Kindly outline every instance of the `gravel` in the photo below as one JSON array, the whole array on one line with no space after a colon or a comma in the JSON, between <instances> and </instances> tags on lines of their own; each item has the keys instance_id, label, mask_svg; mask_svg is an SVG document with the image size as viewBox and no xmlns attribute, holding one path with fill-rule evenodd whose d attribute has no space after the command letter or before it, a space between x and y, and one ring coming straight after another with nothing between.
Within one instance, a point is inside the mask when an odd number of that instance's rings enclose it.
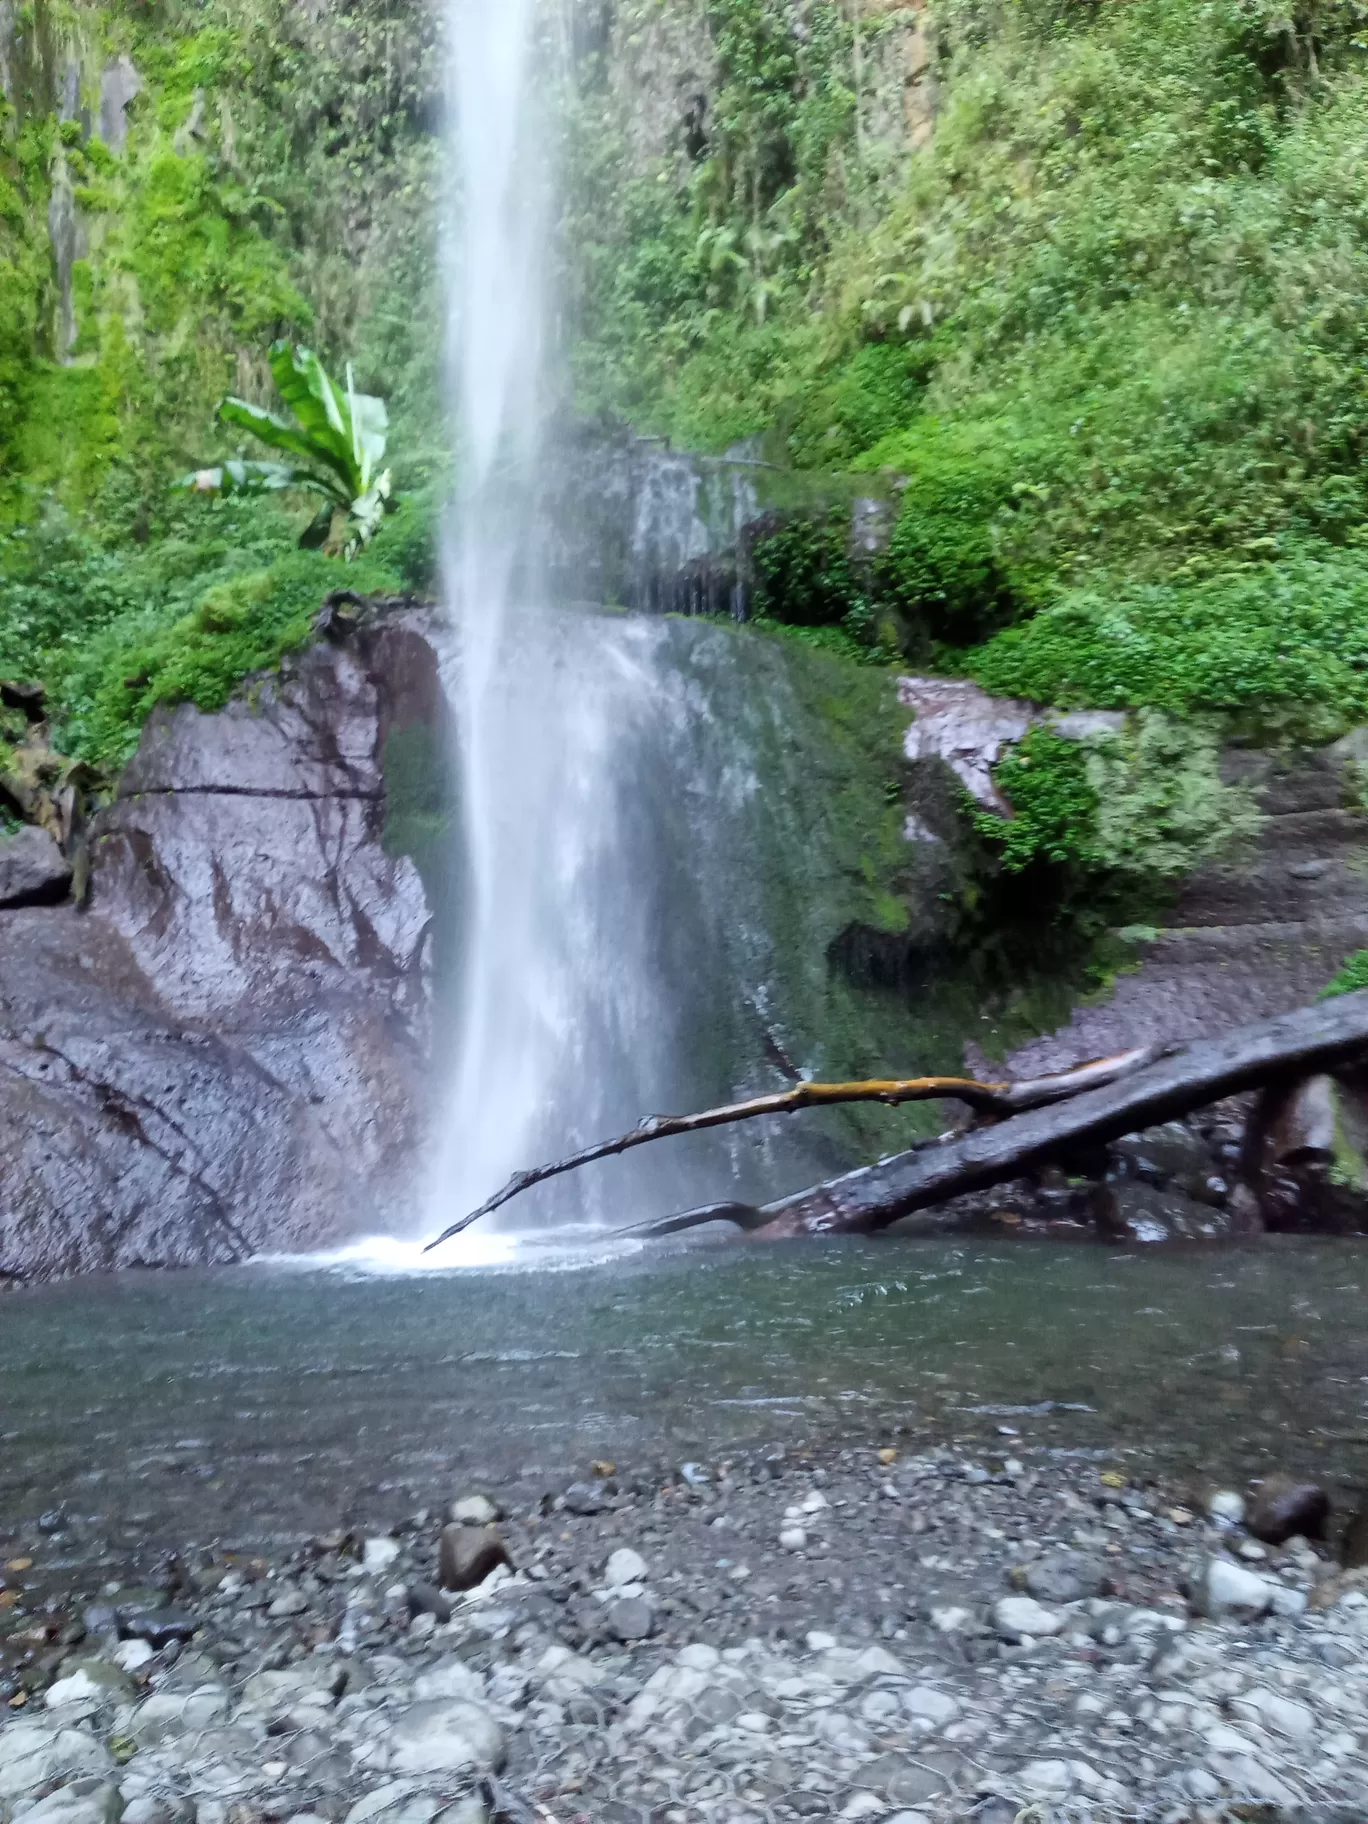
<instances>
[{"instance_id":1,"label":"gravel","mask_svg":"<svg viewBox=\"0 0 1368 1824\"><path fill-rule=\"evenodd\" d=\"M1340 1572L1325 1545L1295 1537L1249 1565L1236 1501L1134 1481L1086 1462L972 1462L947 1449L901 1458L888 1450L690 1467L691 1476L603 1476L500 1523L508 1558L478 1588L433 1602L442 1516L420 1515L390 1537L329 1536L270 1563L218 1551L178 1560L117 1631L118 1590L53 1592L17 1605L33 1646L12 1677L0 1737L0 1824L545 1824L778 1824L811 1817L923 1824L1136 1820L1148 1824L1209 1824L1257 1815L1262 1824L1361 1824L1368 1811L1368 1574ZM146 1613L172 1614L183 1626L130 1654L131 1624ZM459 1495L457 1524L489 1526L493 1499Z\"/></svg>"}]
</instances>

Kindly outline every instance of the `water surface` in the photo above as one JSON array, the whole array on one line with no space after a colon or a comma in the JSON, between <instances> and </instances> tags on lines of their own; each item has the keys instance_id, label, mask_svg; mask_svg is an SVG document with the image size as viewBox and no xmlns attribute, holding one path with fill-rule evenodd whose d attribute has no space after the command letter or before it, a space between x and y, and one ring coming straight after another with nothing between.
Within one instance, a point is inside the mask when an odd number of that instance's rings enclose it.
<instances>
[{"instance_id":1,"label":"water surface","mask_svg":"<svg viewBox=\"0 0 1368 1824\"><path fill-rule=\"evenodd\" d=\"M954 1438L979 1455L1064 1451L1111 1453L1194 1480L1247 1478L1278 1466L1354 1486L1368 1468L1368 1247L1346 1242L1274 1242L1250 1251L1138 1255L1096 1247L889 1239L818 1245L695 1248L585 1264L383 1276L348 1270L262 1268L92 1280L13 1294L0 1302L0 1532L31 1538L38 1515L64 1504L69 1517L61 1550L145 1557L163 1547L217 1541L245 1548L274 1545L338 1523L389 1524L474 1482L502 1484L518 1501L557 1491L605 1457L633 1476L748 1449Z\"/></svg>"}]
</instances>

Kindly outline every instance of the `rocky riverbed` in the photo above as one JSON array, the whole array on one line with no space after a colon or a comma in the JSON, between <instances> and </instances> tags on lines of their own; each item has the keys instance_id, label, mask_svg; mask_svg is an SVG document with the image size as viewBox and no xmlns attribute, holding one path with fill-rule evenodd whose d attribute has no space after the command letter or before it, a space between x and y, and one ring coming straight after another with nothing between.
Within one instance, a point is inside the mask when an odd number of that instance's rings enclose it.
<instances>
[{"instance_id":1,"label":"rocky riverbed","mask_svg":"<svg viewBox=\"0 0 1368 1824\"><path fill-rule=\"evenodd\" d=\"M1006 1427L998 1451L780 1453L631 1474L601 1462L559 1493L504 1514L498 1490L458 1492L448 1512L417 1512L385 1536L333 1532L274 1562L215 1550L167 1558L145 1587L72 1588L62 1567L62 1515L45 1516L2 1573L6 1719L0 1727L0 1819L5 1824L304 1824L746 1824L804 1818L895 1819L901 1824L1063 1824L1069 1820L1361 1822L1368 1806L1368 1574L1341 1568L1365 1552L1314 1490L1172 1487L1079 1460L1022 1460Z\"/></svg>"}]
</instances>

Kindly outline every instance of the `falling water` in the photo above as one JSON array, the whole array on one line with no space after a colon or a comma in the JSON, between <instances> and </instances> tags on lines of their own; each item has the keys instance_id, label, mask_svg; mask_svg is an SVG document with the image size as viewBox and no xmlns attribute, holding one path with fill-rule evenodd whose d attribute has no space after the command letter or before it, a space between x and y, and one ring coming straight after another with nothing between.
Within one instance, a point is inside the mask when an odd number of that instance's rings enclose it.
<instances>
[{"instance_id":1,"label":"falling water","mask_svg":"<svg viewBox=\"0 0 1368 1824\"><path fill-rule=\"evenodd\" d=\"M446 265L461 487L445 570L458 633L448 675L459 738L467 889L453 1043L425 1227L428 1234L475 1207L517 1170L628 1129L645 1114L686 1109L781 1082L775 1066L821 1068L830 989L825 951L840 924L812 883L849 867L812 796L818 761L778 650L712 624L594 610L613 588L606 569L578 560L575 534L605 504L622 519L625 576L699 560L720 518L735 528L756 509L746 463L690 469L681 458L640 453L614 478L544 434L551 362L545 338L547 276L540 259L553 215L541 153L536 0L450 0L457 195ZM788 1141L750 1128L653 1147L536 1189L502 1218L537 1230L629 1221L695 1200L780 1189L812 1174Z\"/></svg>"},{"instance_id":2,"label":"falling water","mask_svg":"<svg viewBox=\"0 0 1368 1824\"><path fill-rule=\"evenodd\" d=\"M452 680L460 739L469 889L456 1048L430 1218L434 1225L475 1205L519 1167L583 1143L674 1099L677 1032L661 984L661 883L641 778L633 776L632 755L662 713L662 685L650 630L601 616L555 610L539 586L538 484L547 378L544 341L546 188L533 99L533 0L450 0L458 202L447 267L461 475L460 504L446 571L460 633ZM576 1184L524 1212L563 1222L602 1216Z\"/></svg>"}]
</instances>

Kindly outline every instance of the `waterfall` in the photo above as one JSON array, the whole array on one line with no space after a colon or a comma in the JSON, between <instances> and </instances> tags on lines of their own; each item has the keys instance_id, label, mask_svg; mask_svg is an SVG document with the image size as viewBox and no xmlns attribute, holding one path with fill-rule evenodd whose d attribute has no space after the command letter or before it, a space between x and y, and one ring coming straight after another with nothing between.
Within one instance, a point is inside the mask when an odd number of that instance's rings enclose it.
<instances>
[{"instance_id":1,"label":"waterfall","mask_svg":"<svg viewBox=\"0 0 1368 1824\"><path fill-rule=\"evenodd\" d=\"M460 746L468 888L455 1042L428 1220L433 1228L478 1203L516 1169L599 1137L678 1097L678 1032L662 982L662 958L675 943L639 754L672 694L655 661L659 639L649 626L557 606L546 599L538 513L546 392L544 248L549 207L534 97L534 0L451 0L453 153L460 183L446 265L459 463L459 504L445 568L459 635L451 672ZM565 1223L617 1216L600 1202L601 1184L587 1179L527 1200L524 1219Z\"/></svg>"}]
</instances>

